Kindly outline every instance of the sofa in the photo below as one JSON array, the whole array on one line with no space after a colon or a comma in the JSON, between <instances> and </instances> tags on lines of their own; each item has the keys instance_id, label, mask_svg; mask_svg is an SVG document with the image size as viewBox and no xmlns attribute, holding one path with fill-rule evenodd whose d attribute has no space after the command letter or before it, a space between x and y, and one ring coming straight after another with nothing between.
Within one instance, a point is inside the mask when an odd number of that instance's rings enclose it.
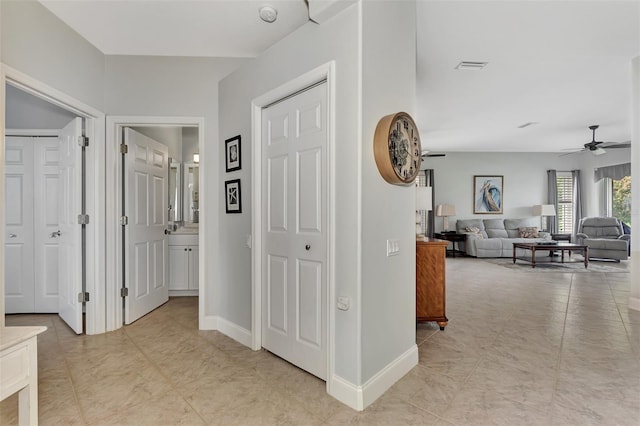
<instances>
[{"instance_id":1,"label":"sofa","mask_svg":"<svg viewBox=\"0 0 640 426\"><path fill-rule=\"evenodd\" d=\"M589 258L610 259L618 261L628 259L630 234L625 234L621 221L614 217L585 217L580 220L578 230L576 236L578 244L585 244L588 248Z\"/></svg>"},{"instance_id":2,"label":"sofa","mask_svg":"<svg viewBox=\"0 0 640 426\"><path fill-rule=\"evenodd\" d=\"M543 242L551 240L551 235L546 232L540 232L540 217L530 217L518 219L477 219L457 220L456 229L458 234L466 234L465 251L467 255L475 257L513 257L513 242ZM518 256L531 255L527 253L523 250L517 253ZM525 234L527 237L520 236Z\"/></svg>"}]
</instances>

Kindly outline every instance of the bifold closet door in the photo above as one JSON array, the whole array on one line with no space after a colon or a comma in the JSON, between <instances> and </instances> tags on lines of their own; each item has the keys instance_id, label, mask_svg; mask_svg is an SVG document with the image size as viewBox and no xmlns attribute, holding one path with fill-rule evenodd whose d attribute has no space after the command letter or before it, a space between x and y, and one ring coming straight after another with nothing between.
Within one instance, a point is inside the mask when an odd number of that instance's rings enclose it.
<instances>
[{"instance_id":1,"label":"bifold closet door","mask_svg":"<svg viewBox=\"0 0 640 426\"><path fill-rule=\"evenodd\" d=\"M58 251L57 232L58 228L57 213L59 172L58 173L58 140L54 137L6 137L5 179L6 183L5 206L6 211L5 226L5 313L58 313Z\"/></svg>"}]
</instances>

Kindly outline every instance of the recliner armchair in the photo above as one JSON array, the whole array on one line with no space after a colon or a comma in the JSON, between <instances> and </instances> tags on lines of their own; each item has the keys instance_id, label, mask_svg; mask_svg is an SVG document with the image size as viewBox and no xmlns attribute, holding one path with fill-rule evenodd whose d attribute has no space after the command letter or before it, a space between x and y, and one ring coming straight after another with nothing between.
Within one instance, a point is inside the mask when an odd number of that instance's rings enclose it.
<instances>
[{"instance_id":1,"label":"recliner armchair","mask_svg":"<svg viewBox=\"0 0 640 426\"><path fill-rule=\"evenodd\" d=\"M580 220L578 230L576 236L578 244L582 244L588 247L588 258L612 259L617 261L628 260L630 234L624 234L622 223L616 217L586 217Z\"/></svg>"}]
</instances>

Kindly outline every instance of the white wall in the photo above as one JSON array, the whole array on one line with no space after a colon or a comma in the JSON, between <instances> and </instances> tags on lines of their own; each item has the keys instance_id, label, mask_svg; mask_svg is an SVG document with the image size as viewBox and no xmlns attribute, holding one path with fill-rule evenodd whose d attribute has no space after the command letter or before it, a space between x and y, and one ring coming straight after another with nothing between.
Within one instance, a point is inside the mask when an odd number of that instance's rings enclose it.
<instances>
[{"instance_id":1,"label":"white wall","mask_svg":"<svg viewBox=\"0 0 640 426\"><path fill-rule=\"evenodd\" d=\"M446 157L428 158L423 168L434 169L435 191L435 204L452 204L456 206L457 217L449 217L449 229L455 229L455 220L460 219L496 217L517 218L532 216L531 208L534 204L547 204L547 170L554 169L561 171L581 170L581 178L584 208L583 216L599 216L599 189L594 180L594 169L598 167L629 162L629 149L610 149L605 155L597 156L584 152L561 156L557 153L447 153ZM504 175L503 197L504 201L504 215L473 215L473 175ZM435 226L436 232L443 229L442 218L436 217Z\"/></svg>"},{"instance_id":2,"label":"white wall","mask_svg":"<svg viewBox=\"0 0 640 426\"><path fill-rule=\"evenodd\" d=\"M6 64L42 82L103 112L104 66L104 55L98 50L60 20L37 1L0 1L1 14L1 61Z\"/></svg>"},{"instance_id":3,"label":"white wall","mask_svg":"<svg viewBox=\"0 0 640 426\"><path fill-rule=\"evenodd\" d=\"M632 146L631 150L632 166L632 208L631 212L632 224L635 224L636 232L632 232L631 251L631 264L632 264L629 308L640 311L640 232L636 231L640 228L640 56L634 58L631 65L632 69L632 82L631 86L632 94ZM633 184L634 179L636 183Z\"/></svg>"},{"instance_id":4,"label":"white wall","mask_svg":"<svg viewBox=\"0 0 640 426\"><path fill-rule=\"evenodd\" d=\"M169 157L180 162L182 161L182 147L183 143L182 136L182 127L134 127L132 129L168 147L168 151Z\"/></svg>"},{"instance_id":5,"label":"white wall","mask_svg":"<svg viewBox=\"0 0 640 426\"><path fill-rule=\"evenodd\" d=\"M390 363L415 346L415 187L391 185L382 178L375 163L372 140L378 120L387 114L404 111L415 116L416 94L416 33L415 20L410 18L415 16L415 2L364 2L363 4L363 20L362 153L362 321L362 382L366 382ZM396 239L400 241L400 252L398 256L386 257L387 239Z\"/></svg>"},{"instance_id":6,"label":"white wall","mask_svg":"<svg viewBox=\"0 0 640 426\"><path fill-rule=\"evenodd\" d=\"M219 277L220 261L220 252L226 250L219 242L218 216L220 212L219 172L218 168L220 164L218 132L218 81L246 60L241 59L173 57L105 56L105 107L107 114L119 115L146 116L203 117L205 121L204 129L205 147L200 152L200 162L206 166L201 168L201 204L207 212L201 212L201 216L207 213L208 225L201 228L201 252L203 247L208 258L206 262L201 262L206 280L200 284L205 288L204 312L200 314L209 317L216 315L215 303L218 297L213 289Z\"/></svg>"},{"instance_id":7,"label":"white wall","mask_svg":"<svg viewBox=\"0 0 640 426\"><path fill-rule=\"evenodd\" d=\"M358 206L359 202L358 171L360 141L358 124L359 118L359 21L358 7L354 6L319 26L309 22L256 58L220 82L220 127L218 151L217 197L223 199L222 187L225 180L240 178L242 183L242 214L225 214L223 210L220 216L220 244L225 249L220 251L220 285L217 289L217 311L221 317L246 330L251 330L251 251L246 245L246 238L251 232L251 108L252 100L285 83L329 61L336 62L336 145L339 153L336 157L336 183L335 203L338 210L334 226L337 239L334 268L338 295L352 298L352 310L336 312L336 373L351 383L360 383L358 312L356 301L358 300L359 230ZM242 170L230 173L224 173L224 140L236 135L242 136ZM207 218L211 219L210 212L206 212Z\"/></svg>"},{"instance_id":8,"label":"white wall","mask_svg":"<svg viewBox=\"0 0 640 426\"><path fill-rule=\"evenodd\" d=\"M73 119L76 115L41 99L16 88L6 83L6 125L8 129L25 129L29 130L36 129L61 129Z\"/></svg>"}]
</instances>

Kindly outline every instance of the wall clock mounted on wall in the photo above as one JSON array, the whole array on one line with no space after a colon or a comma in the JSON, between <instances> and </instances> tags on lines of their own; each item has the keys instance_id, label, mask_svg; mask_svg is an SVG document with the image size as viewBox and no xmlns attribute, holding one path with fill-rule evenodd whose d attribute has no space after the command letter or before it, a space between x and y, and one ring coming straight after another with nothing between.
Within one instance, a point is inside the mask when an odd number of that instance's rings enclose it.
<instances>
[{"instance_id":1,"label":"wall clock mounted on wall","mask_svg":"<svg viewBox=\"0 0 640 426\"><path fill-rule=\"evenodd\" d=\"M374 136L374 157L380 173L387 182L398 185L408 185L414 181L420 170L421 162L421 143L417 127L410 115L404 112L398 112L384 117L378 122Z\"/></svg>"}]
</instances>

